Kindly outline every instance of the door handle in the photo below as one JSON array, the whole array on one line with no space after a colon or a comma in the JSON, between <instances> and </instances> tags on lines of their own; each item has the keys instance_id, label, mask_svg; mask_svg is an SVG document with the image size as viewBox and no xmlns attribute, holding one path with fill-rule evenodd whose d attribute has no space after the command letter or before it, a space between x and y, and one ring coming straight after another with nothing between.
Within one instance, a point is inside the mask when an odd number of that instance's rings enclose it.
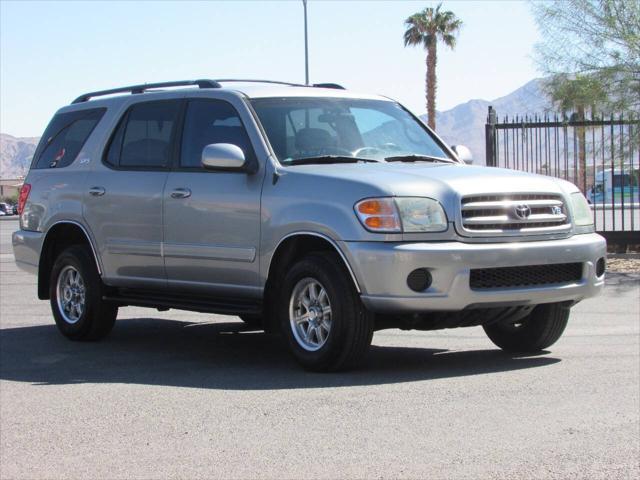
<instances>
[{"instance_id":1,"label":"door handle","mask_svg":"<svg viewBox=\"0 0 640 480\"><path fill-rule=\"evenodd\" d=\"M101 196L105 194L106 192L106 190L102 187L96 186L89 188L89 194L93 196Z\"/></svg>"},{"instance_id":2,"label":"door handle","mask_svg":"<svg viewBox=\"0 0 640 480\"><path fill-rule=\"evenodd\" d=\"M187 188L176 188L171 192L170 196L173 198L178 199L182 199L190 197L192 192Z\"/></svg>"}]
</instances>

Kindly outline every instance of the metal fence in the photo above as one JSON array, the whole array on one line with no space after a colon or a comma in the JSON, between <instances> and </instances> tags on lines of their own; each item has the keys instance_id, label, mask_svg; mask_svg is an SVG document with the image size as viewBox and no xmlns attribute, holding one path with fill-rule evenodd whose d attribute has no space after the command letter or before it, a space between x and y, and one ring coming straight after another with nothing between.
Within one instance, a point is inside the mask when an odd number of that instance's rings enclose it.
<instances>
[{"instance_id":1,"label":"metal fence","mask_svg":"<svg viewBox=\"0 0 640 480\"><path fill-rule=\"evenodd\" d=\"M499 121L495 110L489 106L486 128L486 165L521 170L565 179L577 185L590 202L597 231L605 236L610 242L622 244L640 244L640 120L622 116L603 118L579 119L574 115L570 120L548 115L542 116L505 117Z\"/></svg>"}]
</instances>

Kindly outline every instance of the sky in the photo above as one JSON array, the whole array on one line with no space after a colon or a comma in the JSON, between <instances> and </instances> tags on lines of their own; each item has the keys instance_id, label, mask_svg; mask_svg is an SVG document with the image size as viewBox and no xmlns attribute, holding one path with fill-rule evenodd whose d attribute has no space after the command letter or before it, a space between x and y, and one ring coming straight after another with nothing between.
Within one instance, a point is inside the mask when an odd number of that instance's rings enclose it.
<instances>
[{"instance_id":1,"label":"sky","mask_svg":"<svg viewBox=\"0 0 640 480\"><path fill-rule=\"evenodd\" d=\"M0 0L0 132L22 137L39 136L56 110L84 92L131 84L182 79L240 77L304 82L304 48L303 9L301 0L275 1L89 1L24 1ZM405 48L403 44L404 20L412 14L436 3L427 1L382 1L308 0L310 79L312 83L337 82L352 90L382 94L396 99L418 114L424 113L425 51L417 47ZM530 56L539 37L528 3L517 1L450 1L443 1L443 8L453 11L464 23L454 52L439 46L437 108L442 111L473 99L491 100L506 95L539 75Z\"/></svg>"}]
</instances>

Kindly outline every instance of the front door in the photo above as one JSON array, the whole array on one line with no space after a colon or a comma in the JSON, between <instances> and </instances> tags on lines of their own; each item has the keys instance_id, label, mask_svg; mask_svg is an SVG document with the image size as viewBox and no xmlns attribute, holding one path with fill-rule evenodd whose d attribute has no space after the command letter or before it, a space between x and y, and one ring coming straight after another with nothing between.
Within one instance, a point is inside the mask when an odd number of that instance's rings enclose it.
<instances>
[{"instance_id":1,"label":"front door","mask_svg":"<svg viewBox=\"0 0 640 480\"><path fill-rule=\"evenodd\" d=\"M202 98L187 100L178 164L169 174L164 193L164 258L169 285L172 290L197 290L219 296L238 297L259 297L258 278L258 250L260 230L260 199L263 174L249 174L245 172L206 171L201 166L202 149L208 144L227 143L240 146L249 162L256 161L254 151L240 116L234 107L226 101Z\"/></svg>"}]
</instances>

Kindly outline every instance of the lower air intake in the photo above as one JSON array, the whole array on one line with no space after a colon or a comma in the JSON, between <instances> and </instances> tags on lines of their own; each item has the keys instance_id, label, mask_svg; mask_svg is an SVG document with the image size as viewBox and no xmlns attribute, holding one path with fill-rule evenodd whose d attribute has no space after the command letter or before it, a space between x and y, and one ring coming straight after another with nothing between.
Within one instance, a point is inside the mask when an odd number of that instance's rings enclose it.
<instances>
[{"instance_id":1,"label":"lower air intake","mask_svg":"<svg viewBox=\"0 0 640 480\"><path fill-rule=\"evenodd\" d=\"M470 286L472 290L481 290L503 288L517 288L533 286L573 283L582 280L582 263L567 263L563 264L541 265L496 268L476 269L471 269Z\"/></svg>"}]
</instances>

